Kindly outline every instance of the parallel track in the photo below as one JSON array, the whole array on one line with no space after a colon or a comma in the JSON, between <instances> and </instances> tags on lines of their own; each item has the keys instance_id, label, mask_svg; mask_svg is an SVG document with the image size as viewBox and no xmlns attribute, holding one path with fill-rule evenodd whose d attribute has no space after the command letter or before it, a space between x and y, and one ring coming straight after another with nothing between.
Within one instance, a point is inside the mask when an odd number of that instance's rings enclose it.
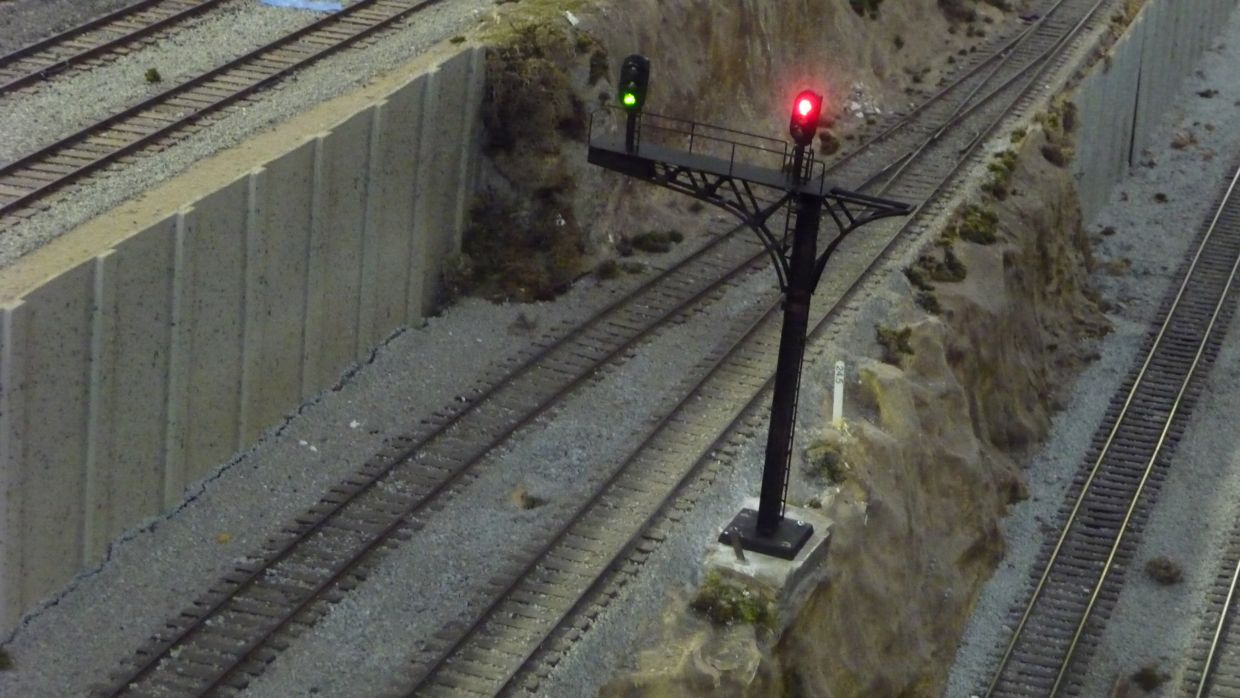
<instances>
[{"instance_id":1,"label":"parallel track","mask_svg":"<svg viewBox=\"0 0 1240 698\"><path fill-rule=\"evenodd\" d=\"M479 476L476 466L489 451L555 404L593 374L618 360L668 321L717 296L725 287L764 265L766 256L750 238L732 233L723 236L559 340L528 357L488 386L410 435L397 440L334 490L245 564L212 587L212 591L166 625L99 693L108 696L165 691L178 695L202 695L242 687L335 601L361 581L382 555L413 533L443 502ZM939 138L919 154L947 179L963 165L957 140ZM972 147L1009 117L1001 104L995 114L976 113L962 103L951 110L978 123L961 140ZM893 234L878 241L866 269L835 291L847 300L861 285L860 275L873 270L902 237ZM760 386L769 374L761 365L741 362L712 369L741 385L743 373ZM1045 61L1026 65L1027 82L995 96L993 101L1030 99L1027 88L1046 67ZM1054 4L1083 16L1095 12L1102 0L1067 0ZM697 430L685 413L662 415L663 430L681 427L690 435ZM647 473L644 488L657 481L674 490L671 471L660 476ZM900 182L925 174L919 166L896 178ZM713 401L702 400L696 409L719 412ZM643 488L618 473L616 486L630 482L634 491ZM697 459L676 459L677 469ZM754 319L756 327L769 327L769 320ZM924 213L944 213L938 203ZM737 351L750 351L748 342L740 342ZM648 500L643 506L659 508L658 501ZM726 419L714 433L726 432ZM889 137L874 144L892 143ZM523 675L521 666L511 676Z\"/></svg>"},{"instance_id":2,"label":"parallel track","mask_svg":"<svg viewBox=\"0 0 1240 698\"><path fill-rule=\"evenodd\" d=\"M124 52L142 40L151 38L164 30L223 4L226 0L141 0L116 11L14 51L0 57L0 95L40 82L91 60Z\"/></svg>"},{"instance_id":3,"label":"parallel track","mask_svg":"<svg viewBox=\"0 0 1240 698\"><path fill-rule=\"evenodd\" d=\"M412 659L408 677L394 692L402 695L435 696L537 694L543 679L640 568L673 526L712 483L723 459L736 450L738 443L762 425L761 412L770 389L779 330L779 300L774 298L729 350L704 359L685 400L653 430L647 440L618 467L605 488L579 508L549 540L528 546L538 551L494 578L484 598L475 599L468 605L485 609L473 618L449 624L420 657ZM873 269L909 238L902 235L945 213L943 197L951 180L970 160L977 146L1010 118L1009 109L1033 101L1032 78L1009 96L1007 103L967 124L983 124L975 130L961 129L968 148L961 158L945 158L956 142L933 129L902 171L890 179L881 171L865 185L912 192L936 175L939 182L927 195L932 203L883 242L867 269L838 292L833 303L816 309L812 338L821 337L846 304L857 295ZM1081 31L1103 3L1094 2L1053 45L1060 47ZM1002 85L1044 63L1051 54L1042 49L1026 53L1039 58L997 80ZM950 118L964 118L976 110L961 104ZM992 79L1002 74L1002 63L991 74ZM923 158L935 162L917 168Z\"/></svg>"},{"instance_id":4,"label":"parallel track","mask_svg":"<svg viewBox=\"0 0 1240 698\"><path fill-rule=\"evenodd\" d=\"M1202 627L1202 633L1189 657L1190 664L1186 672L1183 694L1201 698L1240 698L1240 597L1240 534L1240 519L1231 530L1224 549L1220 568L1215 580L1207 594L1207 618Z\"/></svg>"},{"instance_id":5,"label":"parallel track","mask_svg":"<svg viewBox=\"0 0 1240 698\"><path fill-rule=\"evenodd\" d=\"M123 158L170 143L193 132L206 119L226 107L291 74L344 49L438 3L443 0L358 0L354 4L199 76L171 88L0 168L0 233L19 219L34 215L47 196Z\"/></svg>"},{"instance_id":6,"label":"parallel track","mask_svg":"<svg viewBox=\"0 0 1240 698\"><path fill-rule=\"evenodd\" d=\"M1144 340L1144 362L1125 380L1126 392L1115 396L1061 512L1063 522L1059 539L1042 550L1027 604L1012 610L1014 633L997 658L995 674L987 690L987 696L1080 694L1086 665L1099 640L1103 624L1112 609L1138 536L1169 467L1169 460L1189 420L1205 377L1216 356L1235 306L1228 293L1240 262L1240 197L1235 196L1239 170L1226 188L1216 215L1201 236L1198 249L1184 271L1181 287L1164 302L1161 326Z\"/></svg>"}]
</instances>

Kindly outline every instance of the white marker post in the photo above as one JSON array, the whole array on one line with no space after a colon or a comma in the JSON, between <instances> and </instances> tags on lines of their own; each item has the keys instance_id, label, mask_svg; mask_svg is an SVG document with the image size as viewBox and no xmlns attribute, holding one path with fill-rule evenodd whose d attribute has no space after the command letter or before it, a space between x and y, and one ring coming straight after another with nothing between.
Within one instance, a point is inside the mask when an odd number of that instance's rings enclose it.
<instances>
[{"instance_id":1,"label":"white marker post","mask_svg":"<svg viewBox=\"0 0 1240 698\"><path fill-rule=\"evenodd\" d=\"M842 361L837 361L835 365L833 399L833 425L837 428L843 427L843 416L842 412L843 408L845 372L845 363Z\"/></svg>"}]
</instances>

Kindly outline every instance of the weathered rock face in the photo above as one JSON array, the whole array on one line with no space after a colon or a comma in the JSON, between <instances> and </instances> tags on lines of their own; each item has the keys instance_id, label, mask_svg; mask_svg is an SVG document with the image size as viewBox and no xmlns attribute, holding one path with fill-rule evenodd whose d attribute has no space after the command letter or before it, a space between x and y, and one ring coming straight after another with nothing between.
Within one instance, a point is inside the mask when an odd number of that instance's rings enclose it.
<instances>
[{"instance_id":1,"label":"weathered rock face","mask_svg":"<svg viewBox=\"0 0 1240 698\"><path fill-rule=\"evenodd\" d=\"M475 224L465 237L466 256L457 273L469 279L448 279L450 287L463 289L475 282L486 295L526 300L553 295L626 234L671 228L690 234L705 228L706 217L687 211L688 200L646 185L619 179L587 164L583 149L592 111L615 100L614 81L622 58L636 51L650 56L653 65L648 111L785 138L792 96L807 86L827 92L826 115L835 121L830 138L842 137L881 114L908 106L912 92L927 94L951 65L957 50L984 40L961 29L954 33L937 0L902 0L881 5L879 19L862 16L841 0L799 0L795 3L752 0L722 3L705 0L527 0L504 5L480 33L493 46L488 51L488 87L483 107L486 157ZM978 10L1001 16L992 6L981 4ZM575 27L563 10L571 10Z\"/></svg>"},{"instance_id":2,"label":"weathered rock face","mask_svg":"<svg viewBox=\"0 0 1240 698\"><path fill-rule=\"evenodd\" d=\"M1015 193L1003 202L984 204L998 216L994 244L952 243L952 249L968 270L964 281L934 286L941 312L908 325L906 351L896 365L862 358L863 412L873 417L851 420L843 431L826 428L820 436L843 462L844 482L822 494L825 513L835 520L827 580L780 638L761 630L745 636L749 655L762 657L759 669L718 673L717 693L701 690L721 655L704 623L673 606L663 628L663 644L639 656L637 672L611 682L604 695L685 695L940 696L955 648L979 588L1003 554L998 522L1008 504L1022 496L1023 487L1013 457L1046 434L1057 380L1081 367L1081 339L1105 331L1105 322L1085 285L1089 257L1070 176L1041 155L1048 138L1040 128L1025 138L1012 182ZM726 654L737 654L735 627L716 631L732 639Z\"/></svg>"},{"instance_id":3,"label":"weathered rock face","mask_svg":"<svg viewBox=\"0 0 1240 698\"><path fill-rule=\"evenodd\" d=\"M842 482L817 498L834 524L827 580L785 632L744 625L717 628L688 611L688 599L673 600L632 673L612 680L604 696L918 696L940 694L956 643L981 584L1003 554L998 519L1023 489L1013 458L1046 434L1058 374L1071 374L1081 362L1080 338L1103 331L1104 323L1085 286L1088 255L1071 178L1062 167L1066 144L1057 124L1049 136L1038 128L1023 140L1005 200L984 202L997 219L995 242L981 245L954 238L949 245L968 272L962 280L920 290L934 295L935 316L915 309L917 291L897 275L889 283L904 316L920 317L906 327L907 350L896 365L861 359L865 404L843 432L825 428L818 434L845 463ZM651 187L610 178L584 164L585 113L613 98L612 78L622 56L641 51L654 60L650 110L782 137L789 97L802 87L825 87L840 136L879 113L905 106L950 67L948 56L982 38L951 25L939 0L905 0L880 4L881 22L865 18L840 0L710 2L706 0L636 0L569 3L578 25L570 28L559 3L526 0L511 7L529 19L495 22L513 29L492 58L488 189L515 204L520 215L508 217L544 250L604 248L621 234L672 226L690 235L704 227L692 209ZM986 3L964 5L997 15Z\"/></svg>"}]
</instances>

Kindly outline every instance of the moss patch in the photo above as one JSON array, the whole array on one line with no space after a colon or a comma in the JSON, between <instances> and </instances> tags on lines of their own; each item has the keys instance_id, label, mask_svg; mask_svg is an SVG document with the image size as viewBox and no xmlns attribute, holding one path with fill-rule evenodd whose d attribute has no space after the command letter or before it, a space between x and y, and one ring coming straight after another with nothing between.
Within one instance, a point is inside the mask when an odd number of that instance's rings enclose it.
<instances>
[{"instance_id":1,"label":"moss patch","mask_svg":"<svg viewBox=\"0 0 1240 698\"><path fill-rule=\"evenodd\" d=\"M1155 666L1147 665L1135 672L1131 677L1134 683L1147 692L1151 692L1155 690L1168 680L1170 679L1170 675L1161 671Z\"/></svg>"},{"instance_id":2,"label":"moss patch","mask_svg":"<svg viewBox=\"0 0 1240 698\"><path fill-rule=\"evenodd\" d=\"M992 244L997 241L998 217L992 210L970 204L964 208L954 227L955 232L959 238L972 243L985 245Z\"/></svg>"},{"instance_id":3,"label":"moss patch","mask_svg":"<svg viewBox=\"0 0 1240 698\"><path fill-rule=\"evenodd\" d=\"M718 571L710 571L690 605L692 609L704 615L714 623L722 625L737 622L772 627L776 620L774 602L766 594L726 581Z\"/></svg>"},{"instance_id":4,"label":"moss patch","mask_svg":"<svg viewBox=\"0 0 1240 698\"><path fill-rule=\"evenodd\" d=\"M1145 570L1148 576L1159 584L1166 586L1177 584L1183 580L1183 571L1180 565L1164 556L1160 556L1150 559L1145 566Z\"/></svg>"},{"instance_id":5,"label":"moss patch","mask_svg":"<svg viewBox=\"0 0 1240 698\"><path fill-rule=\"evenodd\" d=\"M879 10L882 0L849 0L850 6L858 15L868 17L872 19L877 18L879 14Z\"/></svg>"},{"instance_id":6,"label":"moss patch","mask_svg":"<svg viewBox=\"0 0 1240 698\"><path fill-rule=\"evenodd\" d=\"M14 665L10 655L8 654L7 650L0 648L0 671L8 671L13 669Z\"/></svg>"},{"instance_id":7,"label":"moss patch","mask_svg":"<svg viewBox=\"0 0 1240 698\"><path fill-rule=\"evenodd\" d=\"M988 166L991 177L982 185L982 189L999 200L1005 199L1009 193L1010 184L1017 165L1017 154L1011 150L1005 150L996 154Z\"/></svg>"},{"instance_id":8,"label":"moss patch","mask_svg":"<svg viewBox=\"0 0 1240 698\"><path fill-rule=\"evenodd\" d=\"M456 272L451 279L445 274L445 286L459 293L473 293L493 300L526 302L551 299L568 289L574 279L583 271L585 247L568 205L561 210L542 202L521 206L512 198L489 192L479 197L472 211L470 223L462 238L462 262L450 266Z\"/></svg>"},{"instance_id":9,"label":"moss patch","mask_svg":"<svg viewBox=\"0 0 1240 698\"><path fill-rule=\"evenodd\" d=\"M922 254L912 266L913 272L906 270L906 274L915 285L924 290L929 290L928 281L941 282L956 282L963 281L967 276L967 268L950 247L950 238L942 246L942 257L932 253ZM913 281L914 277L920 281Z\"/></svg>"},{"instance_id":10,"label":"moss patch","mask_svg":"<svg viewBox=\"0 0 1240 698\"><path fill-rule=\"evenodd\" d=\"M682 233L673 230L664 232L654 231L645 232L630 238L624 238L621 244L626 244L635 250L648 253L665 253L671 250L673 246L683 241L684 237Z\"/></svg>"},{"instance_id":11,"label":"moss patch","mask_svg":"<svg viewBox=\"0 0 1240 698\"><path fill-rule=\"evenodd\" d=\"M851 467L844 458L839 444L827 441L816 441L806 449L805 469L809 475L824 478L831 484L838 484L843 482L848 476L851 471Z\"/></svg>"},{"instance_id":12,"label":"moss patch","mask_svg":"<svg viewBox=\"0 0 1240 698\"><path fill-rule=\"evenodd\" d=\"M910 343L912 329L907 327L899 329L878 325L876 329L876 339L883 351L882 361L898 366L902 357L914 353Z\"/></svg>"}]
</instances>

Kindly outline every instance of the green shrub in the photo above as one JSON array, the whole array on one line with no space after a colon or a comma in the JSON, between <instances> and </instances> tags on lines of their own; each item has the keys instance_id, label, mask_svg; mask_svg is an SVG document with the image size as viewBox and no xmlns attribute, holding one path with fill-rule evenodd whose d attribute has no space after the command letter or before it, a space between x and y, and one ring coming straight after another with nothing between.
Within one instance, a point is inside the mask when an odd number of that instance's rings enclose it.
<instances>
[{"instance_id":1,"label":"green shrub","mask_svg":"<svg viewBox=\"0 0 1240 698\"><path fill-rule=\"evenodd\" d=\"M616 278L622 272L619 263L613 259L608 259L599 264L595 270L595 276L601 280L608 280Z\"/></svg>"},{"instance_id":2,"label":"green shrub","mask_svg":"<svg viewBox=\"0 0 1240 698\"><path fill-rule=\"evenodd\" d=\"M850 7L860 16L872 18L877 18L879 13L879 6L883 0L849 0Z\"/></svg>"},{"instance_id":3,"label":"green shrub","mask_svg":"<svg viewBox=\"0 0 1240 698\"><path fill-rule=\"evenodd\" d=\"M155 68L151 68L146 71L144 76L147 83L157 83L162 81L162 77L159 71Z\"/></svg>"},{"instance_id":4,"label":"green shrub","mask_svg":"<svg viewBox=\"0 0 1240 698\"><path fill-rule=\"evenodd\" d=\"M927 312L936 315L941 313L942 309L936 295L930 291L919 291L915 297L915 301L917 305Z\"/></svg>"},{"instance_id":5,"label":"green shrub","mask_svg":"<svg viewBox=\"0 0 1240 698\"><path fill-rule=\"evenodd\" d=\"M844 482L852 468L844 459L838 444L826 441L817 441L809 446L806 450L806 470L809 475L824 478L831 484L838 484Z\"/></svg>"},{"instance_id":6,"label":"green shrub","mask_svg":"<svg viewBox=\"0 0 1240 698\"><path fill-rule=\"evenodd\" d=\"M883 361L897 366L904 355L913 355L913 350L909 342L911 338L911 328L894 329L880 324L876 328L876 338L878 343L883 350Z\"/></svg>"},{"instance_id":7,"label":"green shrub","mask_svg":"<svg viewBox=\"0 0 1240 698\"><path fill-rule=\"evenodd\" d=\"M640 234L628 240L632 248L646 253L664 253L670 251L674 245L683 241L684 237L682 233L673 230L664 232L652 231Z\"/></svg>"},{"instance_id":8,"label":"green shrub","mask_svg":"<svg viewBox=\"0 0 1240 698\"><path fill-rule=\"evenodd\" d=\"M970 204L964 210L955 228L960 238L969 242L986 245L991 244L997 241L998 216L991 210Z\"/></svg>"},{"instance_id":9,"label":"green shrub","mask_svg":"<svg viewBox=\"0 0 1240 698\"><path fill-rule=\"evenodd\" d=\"M946 17L953 22L974 22L977 18L977 12L973 7L969 6L966 0L938 0L938 5Z\"/></svg>"},{"instance_id":10,"label":"green shrub","mask_svg":"<svg viewBox=\"0 0 1240 698\"><path fill-rule=\"evenodd\" d=\"M1165 682L1170 679L1170 675L1161 671L1155 666L1151 665L1147 665L1140 669L1131 676L1132 680L1147 693L1153 692Z\"/></svg>"},{"instance_id":11,"label":"green shrub","mask_svg":"<svg viewBox=\"0 0 1240 698\"><path fill-rule=\"evenodd\" d=\"M933 289L933 285L927 279L924 269L915 265L910 265L903 270L906 277L913 286L918 289L924 291L929 291Z\"/></svg>"},{"instance_id":12,"label":"green shrub","mask_svg":"<svg viewBox=\"0 0 1240 698\"><path fill-rule=\"evenodd\" d=\"M708 573L704 582L691 603L691 608L705 615L715 624L729 624L740 622L768 627L772 627L777 619L773 602L767 595L727 582L717 570Z\"/></svg>"}]
</instances>

